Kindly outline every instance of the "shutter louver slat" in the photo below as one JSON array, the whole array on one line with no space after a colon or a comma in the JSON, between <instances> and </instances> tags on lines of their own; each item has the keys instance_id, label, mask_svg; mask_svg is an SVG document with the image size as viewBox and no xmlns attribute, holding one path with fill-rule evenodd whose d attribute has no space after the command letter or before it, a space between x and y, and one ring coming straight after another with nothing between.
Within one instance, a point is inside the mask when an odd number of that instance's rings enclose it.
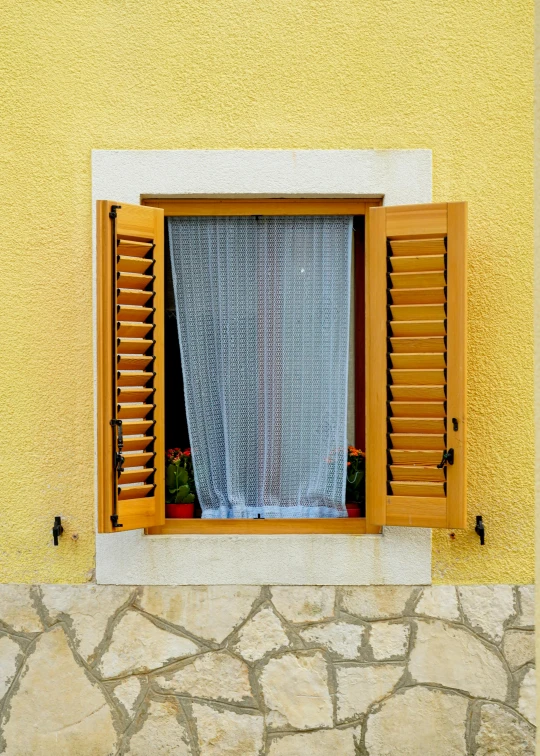
<instances>
[{"instance_id":1,"label":"shutter louver slat","mask_svg":"<svg viewBox=\"0 0 540 756\"><path fill-rule=\"evenodd\" d=\"M408 240L391 240L390 245L393 257L419 255L443 255L446 253L445 240L443 237L438 239L428 239L420 240L416 239Z\"/></svg>"},{"instance_id":2,"label":"shutter louver slat","mask_svg":"<svg viewBox=\"0 0 540 756\"><path fill-rule=\"evenodd\" d=\"M435 465L430 466L412 465L391 465L390 470L393 481L444 481L445 477L444 469L438 469Z\"/></svg>"},{"instance_id":3,"label":"shutter louver slat","mask_svg":"<svg viewBox=\"0 0 540 756\"><path fill-rule=\"evenodd\" d=\"M435 288L405 289L390 289L389 294L390 304L399 305L406 305L410 304L414 305L429 304L444 304L446 300L445 288L441 287Z\"/></svg>"},{"instance_id":4,"label":"shutter louver slat","mask_svg":"<svg viewBox=\"0 0 540 756\"><path fill-rule=\"evenodd\" d=\"M408 450L402 450L393 448L389 450L390 463L393 463L406 466L413 465L418 465L422 466L431 465L437 465L441 459L441 455L440 451L424 450L418 450L414 451Z\"/></svg>"},{"instance_id":5,"label":"shutter louver slat","mask_svg":"<svg viewBox=\"0 0 540 756\"><path fill-rule=\"evenodd\" d=\"M115 217L111 214L115 206L109 202L100 202L97 207L101 217L99 247L100 255L100 332L103 343L100 378L100 401L102 420L100 440L101 465L108 468L101 489L100 532L108 532L161 525L164 521L163 359L163 212L159 209L117 204ZM111 419L121 423L122 440L110 424Z\"/></svg>"},{"instance_id":6,"label":"shutter louver slat","mask_svg":"<svg viewBox=\"0 0 540 756\"><path fill-rule=\"evenodd\" d=\"M146 485L138 485L119 487L118 492L118 500L135 499L141 499L145 497L150 493L154 491L155 486L151 484ZM145 510L149 505L149 503L145 505ZM131 506L133 510L133 503Z\"/></svg>"},{"instance_id":7,"label":"shutter louver slat","mask_svg":"<svg viewBox=\"0 0 540 756\"><path fill-rule=\"evenodd\" d=\"M150 323L145 323L126 321L118 321L117 326L117 334L119 337L138 338L143 338L153 330L154 325Z\"/></svg>"},{"instance_id":8,"label":"shutter louver slat","mask_svg":"<svg viewBox=\"0 0 540 756\"><path fill-rule=\"evenodd\" d=\"M391 257L389 261L391 271L394 273L413 272L445 271L445 263L444 254L438 255L407 257Z\"/></svg>"},{"instance_id":9,"label":"shutter louver slat","mask_svg":"<svg viewBox=\"0 0 540 756\"><path fill-rule=\"evenodd\" d=\"M117 386L146 386L154 377L154 372L147 372L128 368L125 370L119 370L117 373ZM152 360L142 360L142 362L149 362ZM120 362L124 362L126 358L123 358ZM134 363L130 363L131 368ZM141 360L137 360L138 363Z\"/></svg>"},{"instance_id":10,"label":"shutter louver slat","mask_svg":"<svg viewBox=\"0 0 540 756\"><path fill-rule=\"evenodd\" d=\"M437 272L424 272L402 273L389 273L393 288L398 289L411 289L445 287L446 283L444 272L441 271Z\"/></svg>"},{"instance_id":11,"label":"shutter louver slat","mask_svg":"<svg viewBox=\"0 0 540 756\"><path fill-rule=\"evenodd\" d=\"M148 414L154 410L155 405L151 404L140 403L138 404L119 404L117 410L117 417L120 419L145 419Z\"/></svg>"},{"instance_id":12,"label":"shutter louver slat","mask_svg":"<svg viewBox=\"0 0 540 756\"><path fill-rule=\"evenodd\" d=\"M398 417L390 416L390 421L393 432L410 433L444 433L446 429L444 417L438 418L412 417ZM393 412L391 406L391 415Z\"/></svg>"},{"instance_id":13,"label":"shutter louver slat","mask_svg":"<svg viewBox=\"0 0 540 756\"><path fill-rule=\"evenodd\" d=\"M446 349L445 341L444 337L438 336L420 336L416 337L390 337L392 349L392 353L411 353L415 352L426 353L445 353Z\"/></svg>"},{"instance_id":14,"label":"shutter louver slat","mask_svg":"<svg viewBox=\"0 0 540 756\"><path fill-rule=\"evenodd\" d=\"M122 272L144 274L154 264L154 260L152 258L140 257L129 257L118 255L117 258L117 270Z\"/></svg>"},{"instance_id":15,"label":"shutter louver slat","mask_svg":"<svg viewBox=\"0 0 540 756\"><path fill-rule=\"evenodd\" d=\"M408 525L427 527L465 527L465 258L466 206L462 203L374 209L370 211L368 238L367 367L367 489L368 519L375 525ZM442 464L443 452L451 448L455 451L453 464Z\"/></svg>"},{"instance_id":16,"label":"shutter louver slat","mask_svg":"<svg viewBox=\"0 0 540 756\"><path fill-rule=\"evenodd\" d=\"M147 257L153 248L153 244L136 241L132 241L120 238L117 245L117 253L120 255L132 257Z\"/></svg>"},{"instance_id":17,"label":"shutter louver slat","mask_svg":"<svg viewBox=\"0 0 540 756\"><path fill-rule=\"evenodd\" d=\"M126 305L145 306L154 296L154 292L149 290L135 290L127 288L119 288L117 292L117 303L121 305Z\"/></svg>"},{"instance_id":18,"label":"shutter louver slat","mask_svg":"<svg viewBox=\"0 0 540 756\"><path fill-rule=\"evenodd\" d=\"M117 286L121 289L143 290L152 284L153 276L146 275L135 273L128 273L118 272L117 277Z\"/></svg>"},{"instance_id":19,"label":"shutter louver slat","mask_svg":"<svg viewBox=\"0 0 540 756\"><path fill-rule=\"evenodd\" d=\"M117 308L118 321L134 322L147 321L151 317L153 310L152 308L129 306L125 306L119 305Z\"/></svg>"},{"instance_id":20,"label":"shutter louver slat","mask_svg":"<svg viewBox=\"0 0 540 756\"><path fill-rule=\"evenodd\" d=\"M441 385L392 385L388 388L392 399L397 401L401 400L417 402L419 401L442 400L446 399L445 387L442 383Z\"/></svg>"},{"instance_id":21,"label":"shutter louver slat","mask_svg":"<svg viewBox=\"0 0 540 756\"><path fill-rule=\"evenodd\" d=\"M446 414L444 402L435 402L431 401L417 402L411 402L389 401L390 408L393 418L397 418L402 417L406 418L413 417L419 418L430 417L444 418Z\"/></svg>"},{"instance_id":22,"label":"shutter louver slat","mask_svg":"<svg viewBox=\"0 0 540 756\"><path fill-rule=\"evenodd\" d=\"M123 469L120 473L118 480L120 486L127 484L140 483L144 483L150 476L154 474L155 469L150 467L142 467L139 469L129 470Z\"/></svg>"},{"instance_id":23,"label":"shutter louver slat","mask_svg":"<svg viewBox=\"0 0 540 756\"><path fill-rule=\"evenodd\" d=\"M156 437L152 436L148 436L139 435L131 437L124 439L124 452L137 451L146 449L150 444L154 443Z\"/></svg>"},{"instance_id":24,"label":"shutter louver slat","mask_svg":"<svg viewBox=\"0 0 540 756\"><path fill-rule=\"evenodd\" d=\"M444 497L445 493L444 482L436 482L423 480L413 481L397 481L391 480L390 485L392 495L397 496L433 496Z\"/></svg>"},{"instance_id":25,"label":"shutter louver slat","mask_svg":"<svg viewBox=\"0 0 540 756\"><path fill-rule=\"evenodd\" d=\"M444 321L431 320L433 321L390 321L391 333L393 337L403 337L408 338L434 336L444 337L446 334L446 330Z\"/></svg>"},{"instance_id":26,"label":"shutter louver slat","mask_svg":"<svg viewBox=\"0 0 540 756\"><path fill-rule=\"evenodd\" d=\"M446 367L445 352L437 353L396 353L390 354L392 368L397 369L418 369L423 368L430 369Z\"/></svg>"},{"instance_id":27,"label":"shutter louver slat","mask_svg":"<svg viewBox=\"0 0 540 756\"><path fill-rule=\"evenodd\" d=\"M124 453L124 459L123 466L124 468L139 467L144 466L154 458L155 454L152 452L146 452L136 451L132 452Z\"/></svg>"},{"instance_id":28,"label":"shutter louver slat","mask_svg":"<svg viewBox=\"0 0 540 756\"><path fill-rule=\"evenodd\" d=\"M146 400L150 395L154 393L154 388L147 388L138 387L136 388L117 388L117 400L119 403L126 402L141 402Z\"/></svg>"},{"instance_id":29,"label":"shutter louver slat","mask_svg":"<svg viewBox=\"0 0 540 756\"><path fill-rule=\"evenodd\" d=\"M436 304L400 305L391 305L392 321L412 321L435 320L445 320L446 313L443 302Z\"/></svg>"},{"instance_id":30,"label":"shutter louver slat","mask_svg":"<svg viewBox=\"0 0 540 756\"><path fill-rule=\"evenodd\" d=\"M144 354L153 347L154 340L150 340L135 338L117 338L117 354L121 355L125 354L130 355Z\"/></svg>"},{"instance_id":31,"label":"shutter louver slat","mask_svg":"<svg viewBox=\"0 0 540 756\"><path fill-rule=\"evenodd\" d=\"M445 384L445 369L390 369L390 376L392 385L399 385L416 386L429 385L433 386Z\"/></svg>"},{"instance_id":32,"label":"shutter louver slat","mask_svg":"<svg viewBox=\"0 0 540 756\"><path fill-rule=\"evenodd\" d=\"M137 355L123 354L117 356L117 364L116 366L118 371L133 371L142 370L150 366L154 359L153 355Z\"/></svg>"},{"instance_id":33,"label":"shutter louver slat","mask_svg":"<svg viewBox=\"0 0 540 756\"><path fill-rule=\"evenodd\" d=\"M437 449L444 450L445 446L445 438L444 434L402 433L388 433L390 443L394 449L420 450L427 449Z\"/></svg>"}]
</instances>

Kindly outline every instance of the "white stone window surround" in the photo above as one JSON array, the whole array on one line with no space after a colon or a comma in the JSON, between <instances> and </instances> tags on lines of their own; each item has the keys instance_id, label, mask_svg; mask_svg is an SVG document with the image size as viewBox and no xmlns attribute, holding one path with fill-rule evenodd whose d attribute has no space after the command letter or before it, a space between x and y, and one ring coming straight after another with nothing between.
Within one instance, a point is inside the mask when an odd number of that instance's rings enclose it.
<instances>
[{"instance_id":1,"label":"white stone window surround","mask_svg":"<svg viewBox=\"0 0 540 756\"><path fill-rule=\"evenodd\" d=\"M97 512L97 399L95 202L100 198L136 204L145 196L174 197L383 197L386 205L427 203L431 201L432 163L430 150L93 150L92 155L94 322L95 452L95 496ZM218 584L347 585L392 584L429 584L431 580L431 529L385 527L382 535L168 535L148 536L141 530L110 534L96 534L96 581L100 584L193 585Z\"/></svg>"}]
</instances>

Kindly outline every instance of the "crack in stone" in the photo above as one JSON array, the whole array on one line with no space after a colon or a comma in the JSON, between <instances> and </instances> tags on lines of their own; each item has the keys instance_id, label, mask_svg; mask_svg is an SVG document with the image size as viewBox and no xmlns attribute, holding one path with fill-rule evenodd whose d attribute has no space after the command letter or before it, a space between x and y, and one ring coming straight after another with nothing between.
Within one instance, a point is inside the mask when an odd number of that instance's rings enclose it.
<instances>
[{"instance_id":1,"label":"crack in stone","mask_svg":"<svg viewBox=\"0 0 540 756\"><path fill-rule=\"evenodd\" d=\"M63 731L68 730L85 721L103 709L108 709L106 702L80 719L76 721L56 729L52 729L42 730L46 734L51 734L58 733Z\"/></svg>"}]
</instances>

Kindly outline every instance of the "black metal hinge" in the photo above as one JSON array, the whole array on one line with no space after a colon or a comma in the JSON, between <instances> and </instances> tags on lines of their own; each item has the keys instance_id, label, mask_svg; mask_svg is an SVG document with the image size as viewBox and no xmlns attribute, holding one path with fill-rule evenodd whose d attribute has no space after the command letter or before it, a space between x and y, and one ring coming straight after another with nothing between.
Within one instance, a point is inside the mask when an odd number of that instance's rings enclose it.
<instances>
[{"instance_id":1,"label":"black metal hinge","mask_svg":"<svg viewBox=\"0 0 540 756\"><path fill-rule=\"evenodd\" d=\"M114 455L114 463L116 476L123 471L124 458L122 454L123 446L123 435L122 420L116 419L111 419L110 424L116 431L116 447ZM117 497L116 482L115 483L115 489L113 495L113 513L110 518L113 528L119 528L123 527L123 524L118 522L118 515L116 511L117 503L116 495Z\"/></svg>"}]
</instances>

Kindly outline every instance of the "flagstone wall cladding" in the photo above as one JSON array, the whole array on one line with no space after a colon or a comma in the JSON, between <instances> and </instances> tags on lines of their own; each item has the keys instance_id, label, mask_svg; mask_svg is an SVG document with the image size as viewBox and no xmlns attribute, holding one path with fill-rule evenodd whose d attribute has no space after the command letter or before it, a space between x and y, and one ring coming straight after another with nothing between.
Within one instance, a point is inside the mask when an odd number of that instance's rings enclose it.
<instances>
[{"instance_id":1,"label":"flagstone wall cladding","mask_svg":"<svg viewBox=\"0 0 540 756\"><path fill-rule=\"evenodd\" d=\"M533 756L535 735L534 595L532 586L333 587L217 586L140 587L48 585L0 585L0 660L1 752L10 756L102 756L128 754L132 756L358 756Z\"/></svg>"}]
</instances>

